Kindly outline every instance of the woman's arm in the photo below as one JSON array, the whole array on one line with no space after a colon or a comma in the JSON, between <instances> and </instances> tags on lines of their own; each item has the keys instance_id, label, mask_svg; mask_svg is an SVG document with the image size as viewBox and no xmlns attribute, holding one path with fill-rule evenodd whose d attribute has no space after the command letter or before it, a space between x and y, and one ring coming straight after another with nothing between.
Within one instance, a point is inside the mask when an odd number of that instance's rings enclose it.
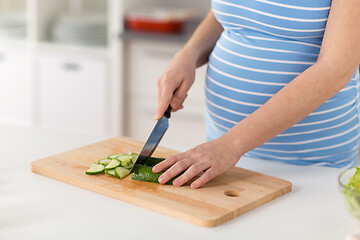
<instances>
[{"instance_id":1,"label":"woman's arm","mask_svg":"<svg viewBox=\"0 0 360 240\"><path fill-rule=\"evenodd\" d=\"M222 26L220 24L216 19L211 9L208 14L197 28L189 40L182 49L180 53L188 54L189 58L196 60L196 66L199 67L208 62L208 57L215 45L223 30Z\"/></svg>"},{"instance_id":2,"label":"woman's arm","mask_svg":"<svg viewBox=\"0 0 360 240\"><path fill-rule=\"evenodd\" d=\"M192 36L182 49L177 53L172 61L158 80L158 107L156 113L155 119L159 119L163 115L169 104L171 104L172 110L173 112L181 109L188 92L194 81L195 73L195 69L208 61L208 57L220 35L223 29L214 16L211 9L208 14L198 27Z\"/></svg>"},{"instance_id":3,"label":"woman's arm","mask_svg":"<svg viewBox=\"0 0 360 240\"><path fill-rule=\"evenodd\" d=\"M179 186L183 184L188 180L205 170L204 174L190 185L195 189L206 183L214 177L223 173L235 165L241 156L248 151L264 143L303 119L342 89L346 85L360 63L360 0L333 0L320 53L317 62L289 83L261 107L236 125L220 138L198 146L186 152L171 157L154 167L154 171L158 172L170 167L159 181L165 182L185 170L187 171L174 181L174 185Z\"/></svg>"}]
</instances>

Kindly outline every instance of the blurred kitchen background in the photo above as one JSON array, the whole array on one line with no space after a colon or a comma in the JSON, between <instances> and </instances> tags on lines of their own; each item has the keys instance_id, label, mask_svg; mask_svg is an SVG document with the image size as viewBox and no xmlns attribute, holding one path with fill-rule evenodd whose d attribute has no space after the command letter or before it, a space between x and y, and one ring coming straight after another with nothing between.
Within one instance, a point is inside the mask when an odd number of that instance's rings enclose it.
<instances>
[{"instance_id":1,"label":"blurred kitchen background","mask_svg":"<svg viewBox=\"0 0 360 240\"><path fill-rule=\"evenodd\" d=\"M156 81L174 55L184 44L211 6L209 0L91 0L0 0L0 124L15 125L82 133L104 137L112 137L122 135L145 141L155 124L154 118L156 107ZM170 122L170 127L161 144L176 147L189 148L205 141L203 85L205 76L206 67L201 67L197 72L195 84L189 94L182 111L174 114Z\"/></svg>"}]
</instances>

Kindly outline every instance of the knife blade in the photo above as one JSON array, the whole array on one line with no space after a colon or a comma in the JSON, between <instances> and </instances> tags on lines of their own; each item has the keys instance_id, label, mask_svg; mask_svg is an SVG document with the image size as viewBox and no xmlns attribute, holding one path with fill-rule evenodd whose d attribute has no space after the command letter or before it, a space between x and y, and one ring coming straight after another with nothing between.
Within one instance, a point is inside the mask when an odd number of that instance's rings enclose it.
<instances>
[{"instance_id":1,"label":"knife blade","mask_svg":"<svg viewBox=\"0 0 360 240\"><path fill-rule=\"evenodd\" d=\"M171 116L171 109L170 105L169 105L163 116L158 120L155 126L146 142L137 159L130 171L131 174L134 170L135 165L144 164L146 160L150 157L155 150L165 133L169 126L168 120Z\"/></svg>"}]
</instances>

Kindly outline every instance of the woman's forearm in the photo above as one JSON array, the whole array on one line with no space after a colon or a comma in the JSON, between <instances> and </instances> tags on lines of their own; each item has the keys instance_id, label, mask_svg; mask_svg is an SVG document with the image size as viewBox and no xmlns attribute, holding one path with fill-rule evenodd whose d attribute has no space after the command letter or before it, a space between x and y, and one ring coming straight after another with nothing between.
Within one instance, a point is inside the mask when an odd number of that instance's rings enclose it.
<instances>
[{"instance_id":1,"label":"woman's forearm","mask_svg":"<svg viewBox=\"0 0 360 240\"><path fill-rule=\"evenodd\" d=\"M210 53L214 47L223 30L222 26L220 24L216 19L211 9L208 14L197 28L190 39L185 45L180 52L180 54L185 54L195 61L196 61L196 66L198 67L208 62L208 57Z\"/></svg>"},{"instance_id":2,"label":"woman's forearm","mask_svg":"<svg viewBox=\"0 0 360 240\"><path fill-rule=\"evenodd\" d=\"M227 132L223 137L227 140L229 144L233 144L235 153L239 157L248 151L261 145L292 126L310 114L345 86L355 71L356 66L351 67L346 70L340 70L334 66L330 66L325 62L318 62L297 77L276 94L266 103Z\"/></svg>"}]
</instances>

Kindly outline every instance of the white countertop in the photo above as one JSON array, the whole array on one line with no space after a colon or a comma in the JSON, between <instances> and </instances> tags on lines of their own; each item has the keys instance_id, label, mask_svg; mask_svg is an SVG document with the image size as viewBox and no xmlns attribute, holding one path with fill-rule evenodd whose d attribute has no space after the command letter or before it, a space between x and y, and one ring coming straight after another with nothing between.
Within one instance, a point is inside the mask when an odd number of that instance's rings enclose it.
<instances>
[{"instance_id":1,"label":"white countertop","mask_svg":"<svg viewBox=\"0 0 360 240\"><path fill-rule=\"evenodd\" d=\"M33 173L29 170L31 161L102 140L98 137L55 131L35 129L14 126L0 125L0 240L27 239L65 240L74 239L98 240L103 239L179 239L183 240L200 239L238 239L251 240L260 239L313 240L334 240L345 239L347 235L360 232L360 226L346 211L337 183L337 176L342 170L322 167L304 167L257 159L243 158L239 161L238 166L288 180L293 183L293 192L279 198L215 228L204 228L114 199Z\"/></svg>"}]
</instances>

